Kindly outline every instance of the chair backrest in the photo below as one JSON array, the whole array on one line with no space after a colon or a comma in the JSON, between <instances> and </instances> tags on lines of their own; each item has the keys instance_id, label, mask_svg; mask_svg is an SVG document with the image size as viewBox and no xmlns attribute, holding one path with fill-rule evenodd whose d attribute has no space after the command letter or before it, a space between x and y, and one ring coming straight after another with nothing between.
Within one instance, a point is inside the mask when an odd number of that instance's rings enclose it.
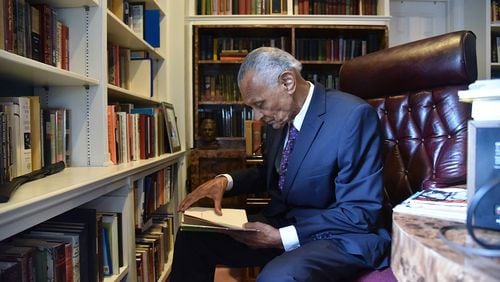
<instances>
[{"instance_id":1,"label":"chair backrest","mask_svg":"<svg viewBox=\"0 0 500 282\"><path fill-rule=\"evenodd\" d=\"M385 134L384 151L384 175L386 199L386 216L388 227L390 222L390 210L412 194L423 188L432 187L440 187L466 183L466 173L467 123L471 116L471 106L458 100L458 90L467 89L469 84L477 79L477 69L475 35L469 31L458 31L388 48L345 62L340 71L340 89L363 98L376 108Z\"/></svg>"}]
</instances>

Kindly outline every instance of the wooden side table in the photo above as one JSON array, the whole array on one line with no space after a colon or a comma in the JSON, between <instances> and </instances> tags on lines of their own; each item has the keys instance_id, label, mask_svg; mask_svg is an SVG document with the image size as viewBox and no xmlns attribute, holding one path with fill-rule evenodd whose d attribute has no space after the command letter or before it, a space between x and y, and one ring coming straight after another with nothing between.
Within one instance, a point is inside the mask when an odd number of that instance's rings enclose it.
<instances>
[{"instance_id":1,"label":"wooden side table","mask_svg":"<svg viewBox=\"0 0 500 282\"><path fill-rule=\"evenodd\" d=\"M491 258L464 254L448 247L439 235L439 228L458 223L427 217L395 213L393 215L393 231L392 244L391 267L394 274L399 281L500 281L500 258ZM448 239L460 244L471 241L465 229L451 230L446 233ZM500 236L499 232L490 232L489 236Z\"/></svg>"}]
</instances>

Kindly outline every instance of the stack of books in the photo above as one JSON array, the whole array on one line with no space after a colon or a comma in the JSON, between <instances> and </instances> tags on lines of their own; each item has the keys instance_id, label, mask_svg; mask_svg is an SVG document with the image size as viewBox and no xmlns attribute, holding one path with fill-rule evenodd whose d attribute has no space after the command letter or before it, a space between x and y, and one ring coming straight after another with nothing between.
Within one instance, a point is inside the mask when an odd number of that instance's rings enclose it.
<instances>
[{"instance_id":1,"label":"stack of books","mask_svg":"<svg viewBox=\"0 0 500 282\"><path fill-rule=\"evenodd\" d=\"M418 215L460 222L465 222L467 211L467 190L465 186L461 186L442 188L430 188L422 190L414 194L393 209L394 212L407 214Z\"/></svg>"}]
</instances>

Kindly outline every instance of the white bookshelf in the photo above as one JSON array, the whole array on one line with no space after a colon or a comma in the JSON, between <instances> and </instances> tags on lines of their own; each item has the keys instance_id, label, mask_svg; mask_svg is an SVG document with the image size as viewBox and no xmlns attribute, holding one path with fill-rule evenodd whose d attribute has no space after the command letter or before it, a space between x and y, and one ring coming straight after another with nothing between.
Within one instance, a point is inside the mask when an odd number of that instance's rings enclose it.
<instances>
[{"instance_id":1,"label":"white bookshelf","mask_svg":"<svg viewBox=\"0 0 500 282\"><path fill-rule=\"evenodd\" d=\"M45 3L55 8L59 18L69 27L70 65L69 71L50 66L0 49L0 80L9 82L9 86L23 90L29 89L28 93L20 91L19 95L40 95L42 107L63 107L70 110L71 141L71 166L58 173L25 184L18 188L7 203L0 203L0 240L4 240L37 224L77 207L85 206L122 213L123 223L123 251L126 261L118 275L107 277L105 281L136 281L136 276L133 191L132 183L169 166L176 166L175 182L176 186L167 210L174 213L179 199L183 195L185 171L184 165L185 149L184 143L180 152L166 154L148 159L116 165L110 165L108 154L106 107L110 98L145 105L153 105L163 101L170 102L181 107L175 110L183 125L183 116L184 96L173 93L169 84L167 54L167 37L169 5L165 0L150 0L134 2L145 2L146 9L160 9L160 28L161 48L154 48L141 38L137 37L130 28L119 21L107 8L107 0L37 0L30 3ZM154 97L145 98L131 91L108 84L107 71L107 42L112 42L128 48L149 52L157 64L158 94ZM177 229L178 220L176 217L174 229ZM171 270L168 266L163 276Z\"/></svg>"}]
</instances>

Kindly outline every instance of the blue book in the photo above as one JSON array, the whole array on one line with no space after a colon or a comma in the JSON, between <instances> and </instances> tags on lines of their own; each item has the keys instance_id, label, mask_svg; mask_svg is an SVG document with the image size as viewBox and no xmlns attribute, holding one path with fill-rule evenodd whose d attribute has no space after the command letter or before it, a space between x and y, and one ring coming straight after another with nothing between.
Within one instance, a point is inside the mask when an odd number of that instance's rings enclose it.
<instances>
[{"instance_id":1,"label":"blue book","mask_svg":"<svg viewBox=\"0 0 500 282\"><path fill-rule=\"evenodd\" d=\"M135 108L131 109L131 113L134 114L143 114L147 115L152 116L154 117L155 113L155 108L153 107L148 107L144 108Z\"/></svg>"},{"instance_id":2,"label":"blue book","mask_svg":"<svg viewBox=\"0 0 500 282\"><path fill-rule=\"evenodd\" d=\"M144 19L144 40L150 44L151 46L156 48L160 47L160 11L156 9L152 10L145 10Z\"/></svg>"},{"instance_id":3,"label":"blue book","mask_svg":"<svg viewBox=\"0 0 500 282\"><path fill-rule=\"evenodd\" d=\"M103 244L102 248L103 264L103 273L105 276L109 276L113 274L112 263L111 259L110 240L108 230L105 228L103 228L102 237Z\"/></svg>"}]
</instances>

